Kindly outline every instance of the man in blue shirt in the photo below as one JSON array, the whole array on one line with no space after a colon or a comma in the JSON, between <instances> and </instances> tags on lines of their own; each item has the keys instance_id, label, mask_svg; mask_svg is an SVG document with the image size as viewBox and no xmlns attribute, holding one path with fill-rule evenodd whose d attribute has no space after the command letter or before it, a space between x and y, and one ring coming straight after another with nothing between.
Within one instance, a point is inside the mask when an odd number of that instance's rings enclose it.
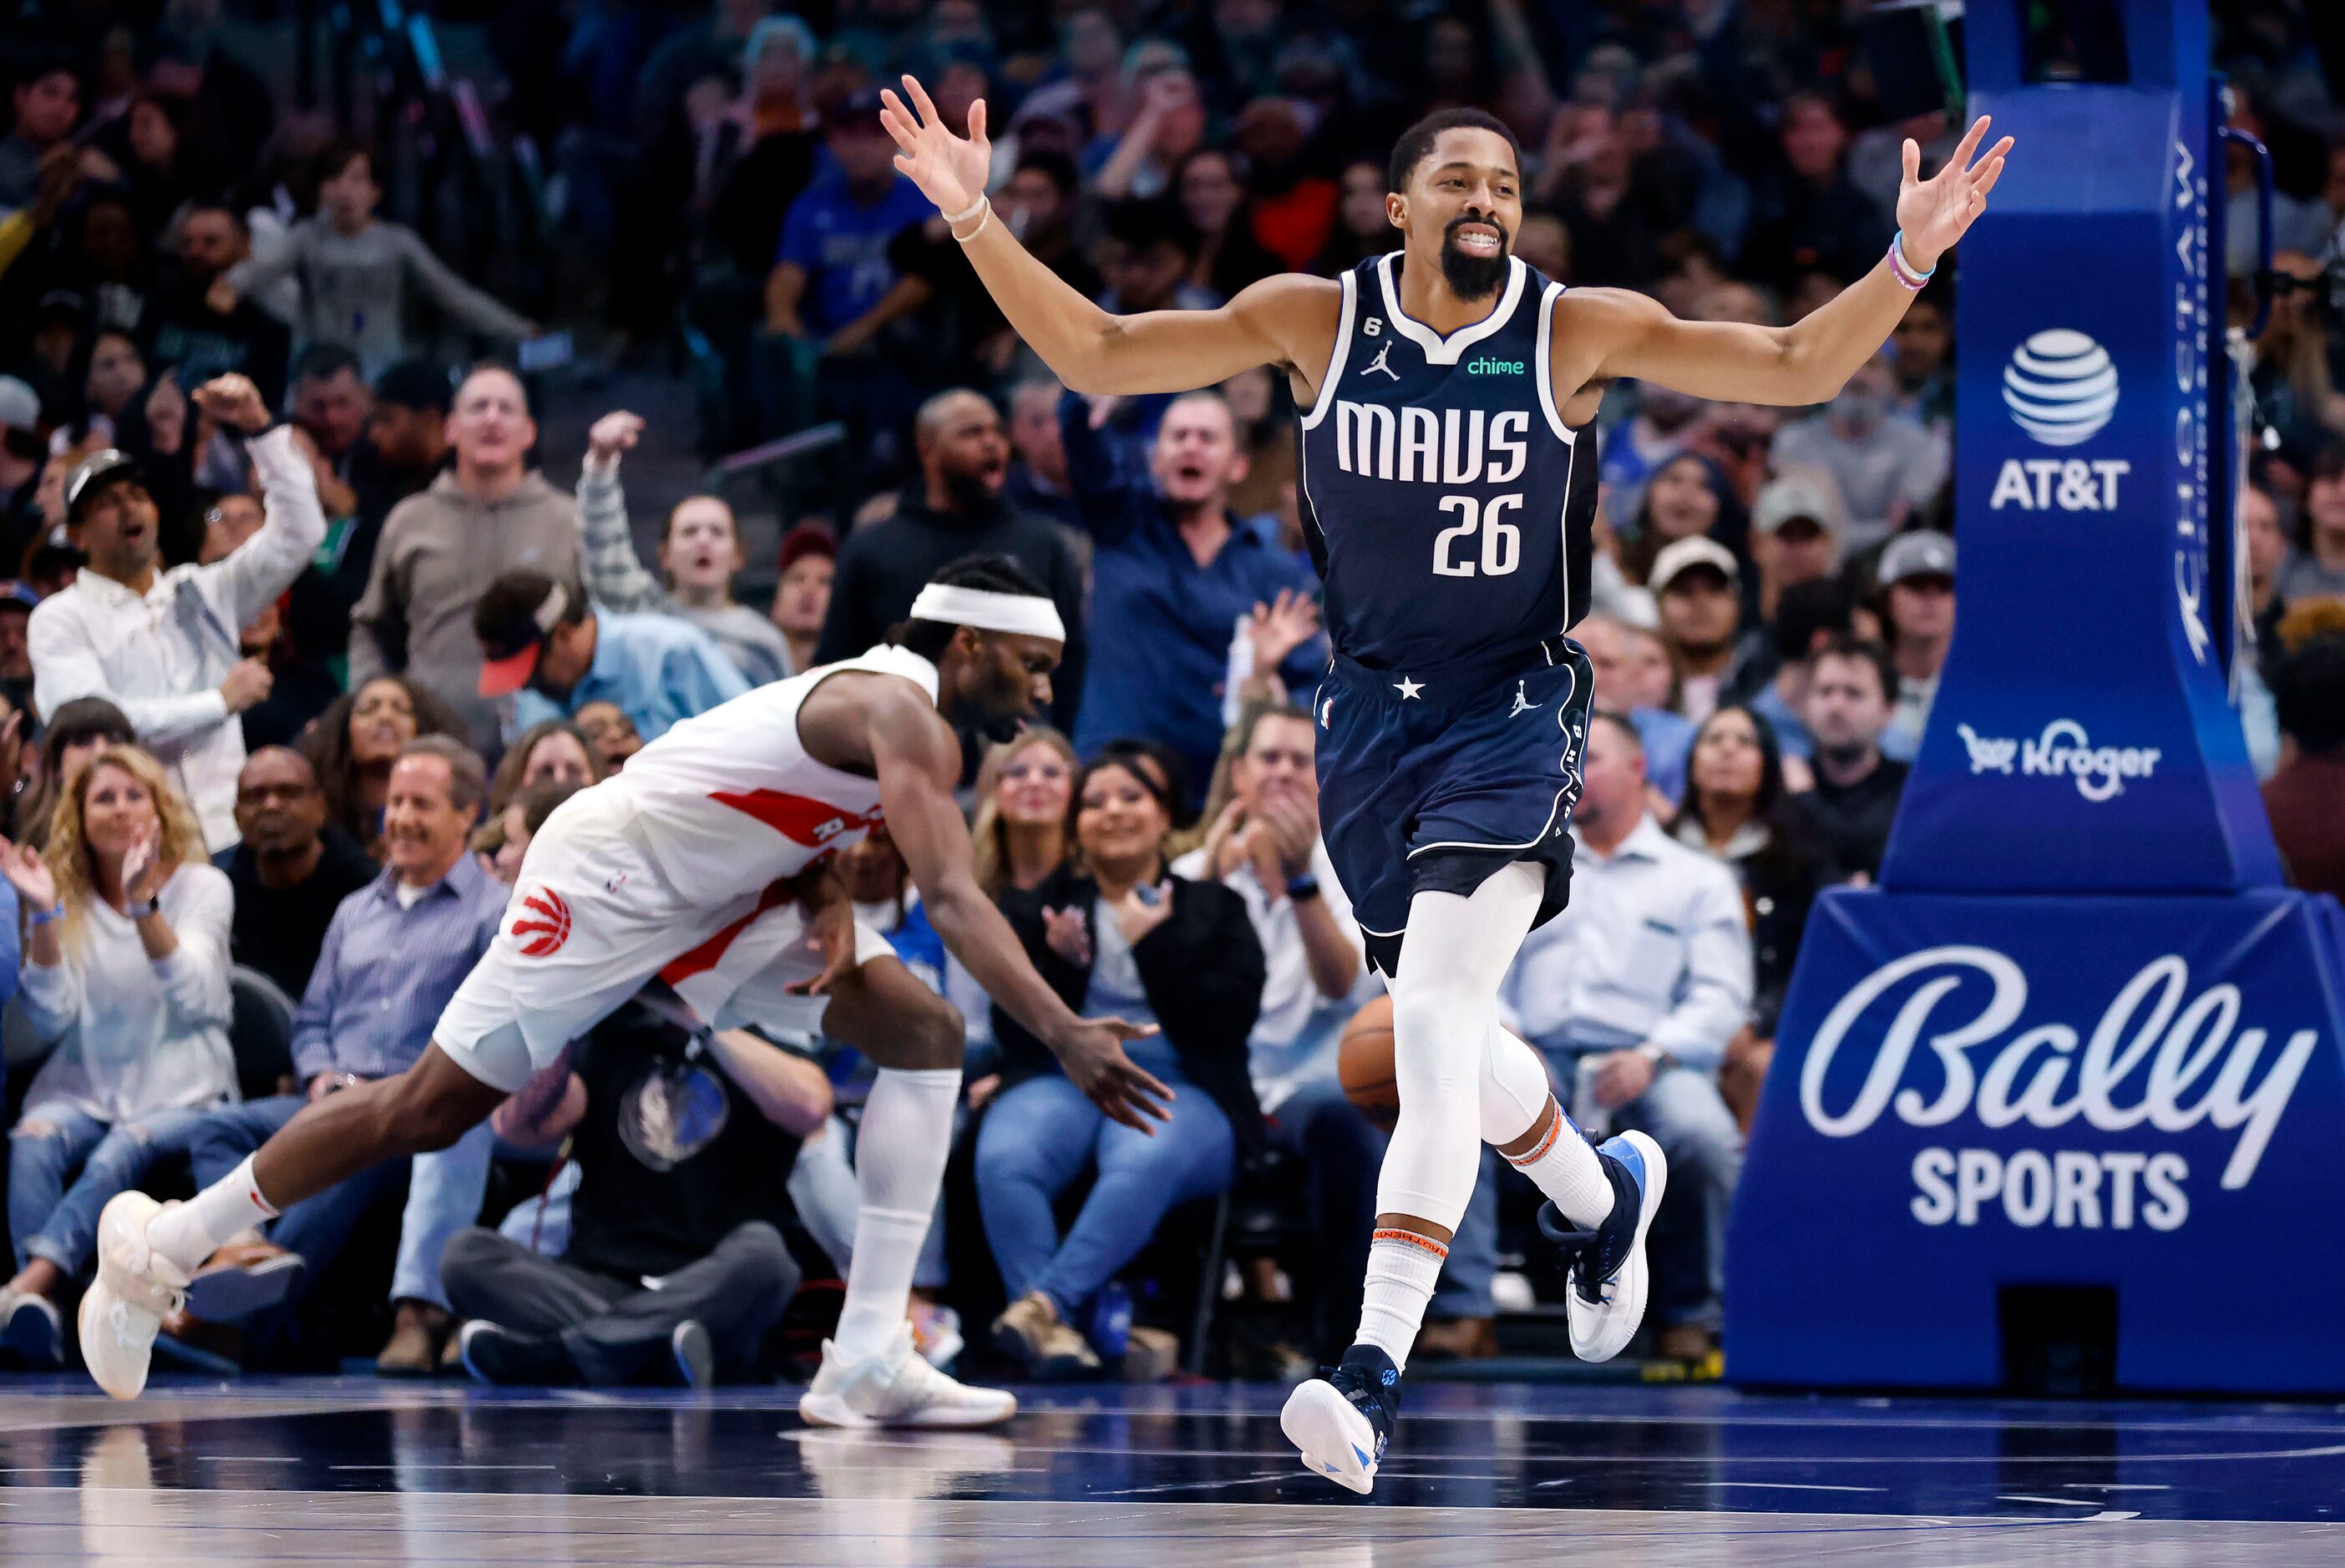
<instances>
[{"instance_id":1,"label":"man in blue shirt","mask_svg":"<svg viewBox=\"0 0 2345 1568\"><path fill-rule=\"evenodd\" d=\"M1184 757L1193 792L1203 791L1222 744L1233 654L1257 683L1306 690L1326 665L1325 647L1306 605L1315 588L1310 567L1230 511L1230 491L1247 473L1230 408L1217 394L1203 391L1175 399L1164 413L1143 474L1095 424L1087 400L1071 393L1060 408L1069 480L1095 544L1092 623L1115 632L1094 640L1073 741L1085 755L1117 735L1141 734L1169 744Z\"/></svg>"},{"instance_id":2,"label":"man in blue shirt","mask_svg":"<svg viewBox=\"0 0 2345 1568\"><path fill-rule=\"evenodd\" d=\"M610 702L627 714L645 744L655 740L675 723L749 691L748 682L717 643L693 623L662 612L616 613L594 611L581 587L524 569L505 572L492 582L476 604L473 623L485 660L478 691L485 697L516 696L505 730L508 742L537 722L573 715L591 703Z\"/></svg>"},{"instance_id":3,"label":"man in blue shirt","mask_svg":"<svg viewBox=\"0 0 2345 1568\"><path fill-rule=\"evenodd\" d=\"M198 1182L207 1185L228 1174L308 1103L350 1086L401 1073L421 1056L442 1011L495 936L508 895L465 847L486 791L485 768L478 756L450 736L411 741L393 764L383 818L388 864L381 875L343 901L332 918L295 1023L291 1047L299 1092L220 1108L193 1134L189 1156ZM290 1208L272 1225L269 1241L231 1242L195 1278L185 1316L166 1320L161 1345L203 1365L261 1355L284 1336L302 1289L330 1265L370 1207L409 1178L409 1162L391 1160ZM439 1280L440 1254L449 1235L478 1218L494 1137L484 1125L450 1149L415 1160L392 1290L403 1335L446 1326L446 1300ZM219 1327L241 1320L241 1337Z\"/></svg>"}]
</instances>

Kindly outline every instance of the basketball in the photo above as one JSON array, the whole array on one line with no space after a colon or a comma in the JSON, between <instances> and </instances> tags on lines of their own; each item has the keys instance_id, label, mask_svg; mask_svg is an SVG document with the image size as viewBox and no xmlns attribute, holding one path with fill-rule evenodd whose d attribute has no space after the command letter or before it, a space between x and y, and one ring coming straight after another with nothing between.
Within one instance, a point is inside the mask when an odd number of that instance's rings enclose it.
<instances>
[{"instance_id":1,"label":"basketball","mask_svg":"<svg viewBox=\"0 0 2345 1568\"><path fill-rule=\"evenodd\" d=\"M1395 1068L1391 996L1379 996L1362 1007L1345 1027L1339 1045L1338 1078L1349 1101L1376 1126L1389 1131L1395 1124L1398 1104Z\"/></svg>"}]
</instances>

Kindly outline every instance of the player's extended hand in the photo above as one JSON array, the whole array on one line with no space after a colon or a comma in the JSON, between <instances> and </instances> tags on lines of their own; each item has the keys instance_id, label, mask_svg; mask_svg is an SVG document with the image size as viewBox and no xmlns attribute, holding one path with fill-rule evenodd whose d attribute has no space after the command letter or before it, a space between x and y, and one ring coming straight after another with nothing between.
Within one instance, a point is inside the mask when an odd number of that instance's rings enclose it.
<instances>
[{"instance_id":1,"label":"player's extended hand","mask_svg":"<svg viewBox=\"0 0 2345 1568\"><path fill-rule=\"evenodd\" d=\"M986 187L992 154L985 131L986 106L982 98L974 101L969 110L967 137L957 135L943 124L932 100L918 81L908 73L900 78L911 106L892 89L882 89L881 124L900 148L893 162L944 215L962 213L975 205Z\"/></svg>"},{"instance_id":2,"label":"player's extended hand","mask_svg":"<svg viewBox=\"0 0 2345 1568\"><path fill-rule=\"evenodd\" d=\"M1974 162L1974 157L1991 121L1984 115L1974 122L1937 175L1925 181L1919 178L1921 148L1911 137L1903 142L1902 186L1894 214L1903 234L1906 259L1925 272L1934 268L1939 256L1956 242L1984 209L1987 197L1999 177L2015 139L2006 135Z\"/></svg>"},{"instance_id":3,"label":"player's extended hand","mask_svg":"<svg viewBox=\"0 0 2345 1568\"><path fill-rule=\"evenodd\" d=\"M1156 1035L1156 1025L1139 1026L1115 1017L1083 1020L1055 1053L1068 1077L1109 1118L1153 1137L1152 1122L1167 1120L1174 1091L1132 1063L1122 1050L1122 1042Z\"/></svg>"},{"instance_id":4,"label":"player's extended hand","mask_svg":"<svg viewBox=\"0 0 2345 1568\"><path fill-rule=\"evenodd\" d=\"M816 976L789 984L785 988L789 994L802 996L825 996L856 966L856 930L852 904L842 897L816 904L804 909L808 926L807 946L820 955L823 968Z\"/></svg>"}]
</instances>

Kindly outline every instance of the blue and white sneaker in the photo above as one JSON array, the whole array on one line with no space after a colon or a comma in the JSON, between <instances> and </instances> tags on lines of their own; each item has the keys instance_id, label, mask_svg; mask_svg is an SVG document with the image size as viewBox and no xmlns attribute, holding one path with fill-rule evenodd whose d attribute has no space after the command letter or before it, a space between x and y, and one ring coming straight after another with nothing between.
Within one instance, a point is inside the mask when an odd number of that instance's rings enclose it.
<instances>
[{"instance_id":1,"label":"blue and white sneaker","mask_svg":"<svg viewBox=\"0 0 2345 1568\"><path fill-rule=\"evenodd\" d=\"M1580 1360L1598 1363L1618 1355L1636 1335L1647 1303L1649 1278L1645 1249L1646 1235L1667 1187L1667 1160L1657 1143L1645 1133L1631 1130L1605 1142L1595 1151L1614 1189L1614 1206L1605 1221L1594 1230L1572 1230L1551 1201L1541 1207L1538 1227L1570 1259L1571 1287L1566 1297L1571 1348Z\"/></svg>"},{"instance_id":2,"label":"blue and white sneaker","mask_svg":"<svg viewBox=\"0 0 2345 1568\"><path fill-rule=\"evenodd\" d=\"M1370 1490L1397 1418L1401 1374L1386 1352L1373 1345L1355 1344L1325 1376L1304 1381L1293 1391L1282 1411L1281 1429L1300 1452L1304 1467L1365 1496Z\"/></svg>"}]
</instances>

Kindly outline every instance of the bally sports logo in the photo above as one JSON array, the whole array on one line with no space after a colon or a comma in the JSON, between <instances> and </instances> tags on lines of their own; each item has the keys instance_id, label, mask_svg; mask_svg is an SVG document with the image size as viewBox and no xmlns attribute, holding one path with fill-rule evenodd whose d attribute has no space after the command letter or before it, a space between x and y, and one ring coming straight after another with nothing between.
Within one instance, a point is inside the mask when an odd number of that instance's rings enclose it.
<instances>
[{"instance_id":1,"label":"bally sports logo","mask_svg":"<svg viewBox=\"0 0 2345 1568\"><path fill-rule=\"evenodd\" d=\"M2079 1121L2100 1134L2175 1135L2205 1124L2238 1134L2218 1183L2223 1191L2242 1189L2250 1181L2320 1037L2313 1028L2294 1031L2252 1085L2270 1038L2266 1027L2240 1027L2245 1004L2238 986L2223 982L2188 996L2188 967L2178 954L2153 958L2122 986L2087 1035L2076 1023L2036 1019L2019 1028L2030 993L2025 973L2005 954L1980 946L1943 946L1917 952L1882 966L1843 996L1819 1028L1800 1071L1800 1104L1808 1125L1826 1138L1863 1136L1889 1110L1911 1128L1948 1128L1967 1116L1986 1130L2025 1124L2048 1133ZM2177 1148L2025 1150L1930 1147L1914 1156L1912 1215L1924 1225L1975 1225L1992 1204L2017 1227L2176 1229L2188 1219L2189 1164ZM1878 1001L1914 981L1883 1030L1863 1032L1873 1051L1853 1099L1836 1111L1825 1103L1825 1082L1857 1026ZM1905 1080L1919 1051L1930 1059L1916 1086ZM1975 1006L1980 978L1987 983L1984 1006Z\"/></svg>"},{"instance_id":2,"label":"bally sports logo","mask_svg":"<svg viewBox=\"0 0 2345 1568\"><path fill-rule=\"evenodd\" d=\"M523 942L522 953L534 958L552 955L564 944L571 931L572 916L565 901L552 888L542 888L523 897L523 907L535 916L525 915L513 925L510 935Z\"/></svg>"},{"instance_id":3,"label":"bally sports logo","mask_svg":"<svg viewBox=\"0 0 2345 1568\"><path fill-rule=\"evenodd\" d=\"M2055 329L2035 333L2015 351L2003 375L2003 399L2016 423L2038 441L2054 447L2074 447L2090 439L2109 424L2118 400L2118 376L2108 352L2089 336L2071 329Z\"/></svg>"}]
</instances>

